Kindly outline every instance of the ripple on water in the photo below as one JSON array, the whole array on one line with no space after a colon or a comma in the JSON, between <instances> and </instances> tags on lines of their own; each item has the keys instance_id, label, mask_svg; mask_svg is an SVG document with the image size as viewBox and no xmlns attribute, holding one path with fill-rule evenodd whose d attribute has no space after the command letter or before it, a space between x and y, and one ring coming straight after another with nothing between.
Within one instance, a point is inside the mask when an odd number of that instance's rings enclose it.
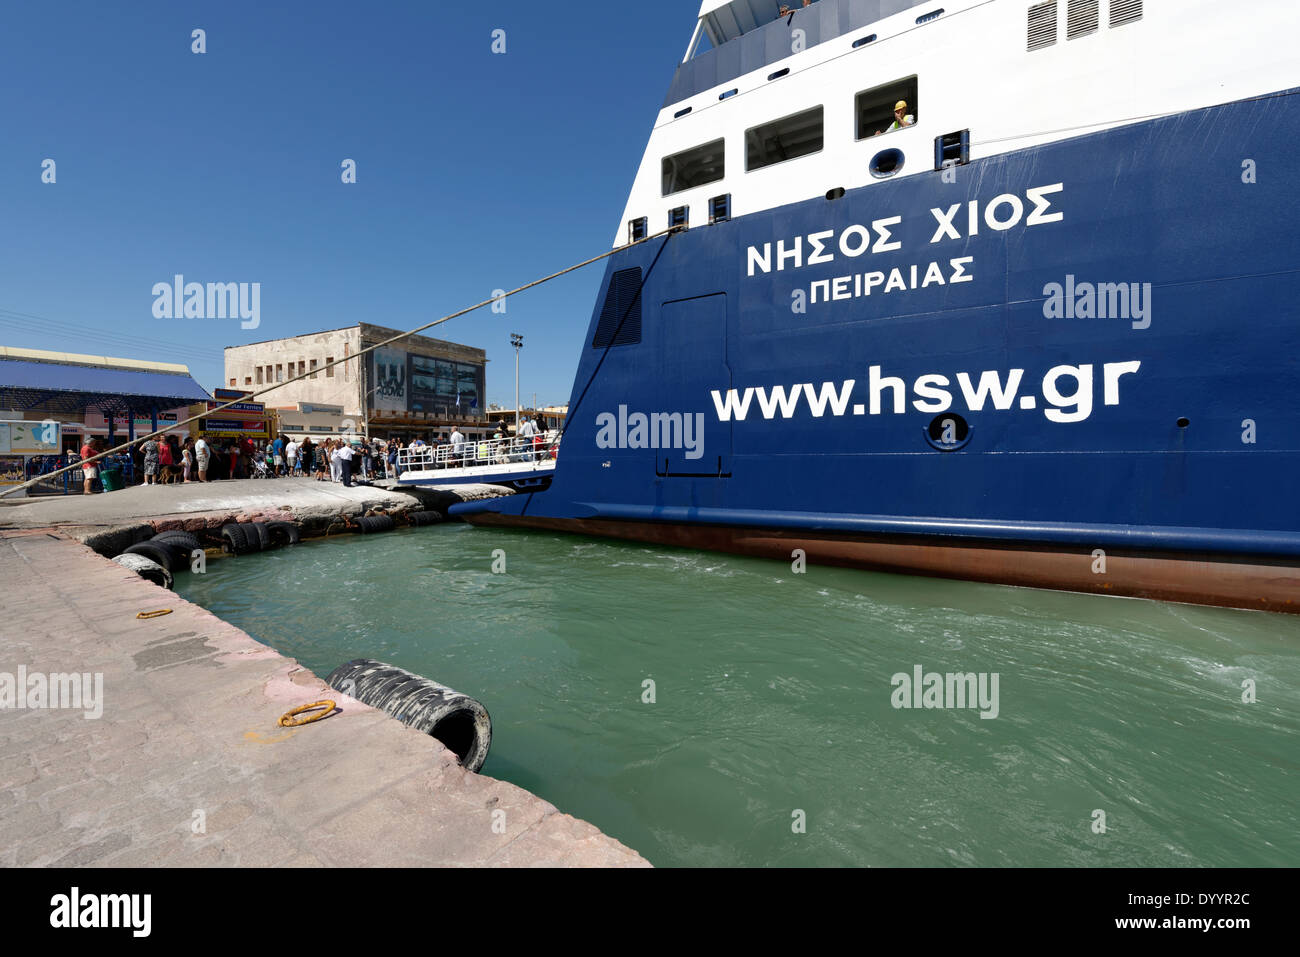
<instances>
[{"instance_id":1,"label":"ripple on water","mask_svg":"<svg viewBox=\"0 0 1300 957\"><path fill-rule=\"evenodd\" d=\"M1300 854L1294 799L1300 722L1300 619L817 567L793 576L787 563L542 533L479 529L458 524L299 545L295 549L211 562L207 575L180 575L177 590L323 675L351 658L376 656L478 696L493 715L495 734L485 773L513 781L633 846L657 864L762 865L816 864L1048 866L1283 865ZM895 709L891 677L919 665L926 671L999 674L999 717L986 721L974 710ZM1102 836L1090 828L1094 811L1104 810L1111 828ZM505 550L507 573L492 574L492 554ZM1255 704L1241 700L1248 680L1259 688ZM791 829L797 811L807 818L805 834Z\"/></svg>"}]
</instances>

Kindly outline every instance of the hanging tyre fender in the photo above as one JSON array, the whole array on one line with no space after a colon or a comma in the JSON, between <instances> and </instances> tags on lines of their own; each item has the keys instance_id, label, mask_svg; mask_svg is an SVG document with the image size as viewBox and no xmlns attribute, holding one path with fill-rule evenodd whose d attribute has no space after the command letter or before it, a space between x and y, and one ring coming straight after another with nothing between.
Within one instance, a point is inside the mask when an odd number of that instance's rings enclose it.
<instances>
[{"instance_id":1,"label":"hanging tyre fender","mask_svg":"<svg viewBox=\"0 0 1300 957\"><path fill-rule=\"evenodd\" d=\"M228 524L221 529L221 536L223 540L223 551L233 554L238 555L260 550L260 543L255 539L250 543L246 526L238 524Z\"/></svg>"},{"instance_id":2,"label":"hanging tyre fender","mask_svg":"<svg viewBox=\"0 0 1300 957\"><path fill-rule=\"evenodd\" d=\"M255 522L253 523L248 523L246 534L251 544L256 544L255 550L271 550L274 546L265 523Z\"/></svg>"},{"instance_id":3,"label":"hanging tyre fender","mask_svg":"<svg viewBox=\"0 0 1300 957\"><path fill-rule=\"evenodd\" d=\"M196 535L180 530L172 530L159 533L149 541L158 542L176 543L190 551L203 547Z\"/></svg>"},{"instance_id":4,"label":"hanging tyre fender","mask_svg":"<svg viewBox=\"0 0 1300 957\"><path fill-rule=\"evenodd\" d=\"M151 560L171 572L176 571L188 564L188 556L182 556L166 544L147 541L132 545L124 550L124 554L133 554L140 555Z\"/></svg>"},{"instance_id":5,"label":"hanging tyre fender","mask_svg":"<svg viewBox=\"0 0 1300 957\"><path fill-rule=\"evenodd\" d=\"M138 552L128 552L117 556L112 560L116 563L135 572L138 576L170 590L173 586L173 577L169 569Z\"/></svg>"},{"instance_id":6,"label":"hanging tyre fender","mask_svg":"<svg viewBox=\"0 0 1300 957\"><path fill-rule=\"evenodd\" d=\"M265 527L271 543L276 547L281 547L300 543L300 531L295 523L287 521L268 522Z\"/></svg>"}]
</instances>

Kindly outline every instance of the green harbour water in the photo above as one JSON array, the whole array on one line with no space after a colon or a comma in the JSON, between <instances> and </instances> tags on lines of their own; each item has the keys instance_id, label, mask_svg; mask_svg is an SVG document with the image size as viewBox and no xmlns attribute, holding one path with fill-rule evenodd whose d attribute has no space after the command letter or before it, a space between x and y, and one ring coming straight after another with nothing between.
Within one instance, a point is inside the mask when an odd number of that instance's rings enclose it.
<instances>
[{"instance_id":1,"label":"green harbour water","mask_svg":"<svg viewBox=\"0 0 1300 957\"><path fill-rule=\"evenodd\" d=\"M581 537L450 525L303 543L290 549L208 562L206 575L178 573L176 591L324 676L348 659L374 657L437 680L481 700L492 715L495 736L483 773L519 785L623 842L658 866L1295 866L1300 852L1300 617L1070 594L810 566L800 575L785 563ZM998 675L997 718L966 708L899 708L892 678L922 672ZM497 549L504 553L505 573L492 572Z\"/></svg>"}]
</instances>

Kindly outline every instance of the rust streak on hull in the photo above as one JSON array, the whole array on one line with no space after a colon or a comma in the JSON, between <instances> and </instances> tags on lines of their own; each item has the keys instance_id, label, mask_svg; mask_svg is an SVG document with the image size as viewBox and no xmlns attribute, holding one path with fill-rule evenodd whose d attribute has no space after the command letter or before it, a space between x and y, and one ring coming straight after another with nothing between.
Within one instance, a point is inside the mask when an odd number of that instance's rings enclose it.
<instances>
[{"instance_id":1,"label":"rust streak on hull","mask_svg":"<svg viewBox=\"0 0 1300 957\"><path fill-rule=\"evenodd\" d=\"M789 561L794 548L804 549L809 563L999 584L1288 613L1300 613L1300 566L1245 556L1220 556L1105 550L1105 573L1095 573L1091 550L1068 551L1048 548L1039 543L963 542L901 538L876 538L820 531L586 519L565 519L478 513L464 516L471 524L542 529L763 557Z\"/></svg>"}]
</instances>

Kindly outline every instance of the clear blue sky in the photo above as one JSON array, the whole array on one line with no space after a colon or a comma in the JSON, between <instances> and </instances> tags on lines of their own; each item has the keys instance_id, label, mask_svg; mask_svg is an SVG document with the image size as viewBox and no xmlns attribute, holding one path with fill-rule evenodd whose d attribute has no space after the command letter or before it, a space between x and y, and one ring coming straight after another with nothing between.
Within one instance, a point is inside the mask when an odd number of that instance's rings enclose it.
<instances>
[{"instance_id":1,"label":"clear blue sky","mask_svg":"<svg viewBox=\"0 0 1300 957\"><path fill-rule=\"evenodd\" d=\"M0 24L0 344L183 362L206 389L222 385L222 347L371 321L405 330L608 249L657 110L693 28L698 0L669 0L650 6L620 2L252 2L7 3ZM566 401L603 263L510 300L507 317L484 310L445 324L431 334L488 350L488 402L513 403L512 331L525 335L520 391L545 403ZM154 319L152 286L178 273L195 282L261 282L261 326L244 331L234 319ZM340 183L343 159L357 161L357 184ZM190 52L194 28L206 30L206 54ZM506 30L506 54L492 54L492 30ZM45 158L56 160L57 183L40 182Z\"/></svg>"}]
</instances>

